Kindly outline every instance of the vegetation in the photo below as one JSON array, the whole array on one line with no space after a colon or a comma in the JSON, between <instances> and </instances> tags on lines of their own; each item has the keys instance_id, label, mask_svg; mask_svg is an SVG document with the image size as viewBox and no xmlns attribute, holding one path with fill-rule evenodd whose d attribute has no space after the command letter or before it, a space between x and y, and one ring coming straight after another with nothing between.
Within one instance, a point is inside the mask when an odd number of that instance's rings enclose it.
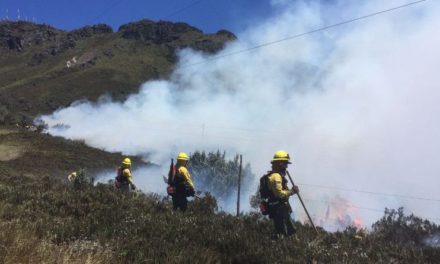
<instances>
[{"instance_id":1,"label":"vegetation","mask_svg":"<svg viewBox=\"0 0 440 264\"><path fill-rule=\"evenodd\" d=\"M236 38L233 34L223 30L213 34L205 34L199 30L184 23L157 22L143 20L123 25L116 33L107 25L88 26L68 32L46 25L24 22L0 21L0 92L0 121L0 125L13 125L17 124L31 125L34 118L41 114L49 114L61 107L65 107L78 100L88 99L95 102L103 95L109 95L115 100L123 100L130 94L137 92L141 84L147 80L165 78L169 76L176 61L176 55L179 49L190 47L198 51L212 53L222 48L226 42Z\"/></svg>"},{"instance_id":2,"label":"vegetation","mask_svg":"<svg viewBox=\"0 0 440 264\"><path fill-rule=\"evenodd\" d=\"M354 228L349 228L343 232L329 233L322 230L319 238L313 241L314 234L312 229L297 222L298 239L283 239L276 241L270 240L272 229L271 223L257 214L248 214L239 218L223 213L215 213L216 204L215 199L208 194L195 200L187 214L172 212L170 202L163 198L154 195L138 194L126 195L115 191L111 185L100 184L96 186L86 184L79 190L47 177L34 179L23 176L15 177L2 175L1 202L0 219L2 227L7 228L0 238L2 263L28 263L30 257L50 257L53 262L61 255L66 258L83 259L84 254L95 261L105 263L111 259L110 263L142 263L148 261L174 263L286 263L296 262L305 263L314 260L326 263L369 263L373 262L392 263L436 263L440 255L438 249L423 246L419 240L423 236L440 231L438 226L413 216L403 216L401 211L387 210L384 217L377 223L371 233L366 235L361 240L354 238L357 233ZM39 252L29 244L37 242ZM403 227L406 235L398 236ZM390 241L390 233L395 239Z\"/></svg>"},{"instance_id":3,"label":"vegetation","mask_svg":"<svg viewBox=\"0 0 440 264\"><path fill-rule=\"evenodd\" d=\"M436 263L440 256L440 248L426 245L425 240L439 233L440 228L429 221L412 216L404 215L403 210L386 210L384 217L375 224L370 232L364 235L352 227L342 232L330 233L320 230L321 235L316 239L313 229L298 222L294 223L298 231L297 239L271 240L273 229L271 222L257 213L249 213L238 217L217 211L217 202L212 195L205 193L191 203L186 214L175 213L168 198L150 194L136 193L126 195L115 191L112 185L100 184L93 186L89 180L81 180L79 185L66 181L67 174L79 168L86 168L89 176L102 169L119 164L122 156L118 154L111 154L88 147L83 143L15 129L0 129L0 226L3 230L0 235L0 263L143 263L147 262L188 263L307 263L313 260L324 263ZM209 153L197 152L191 156L195 171L207 171L206 175L222 186L228 184L235 186L238 169L238 159L226 160L223 152ZM218 192L219 197L226 197L228 190ZM15 155L5 155L6 150L15 150Z\"/></svg>"},{"instance_id":4,"label":"vegetation","mask_svg":"<svg viewBox=\"0 0 440 264\"><path fill-rule=\"evenodd\" d=\"M89 147L80 141L67 140L14 127L16 123L25 128L39 113L49 113L78 99L95 100L106 92L118 100L137 90L140 83L147 79L165 77L169 74L175 60L175 51L179 48L190 46L209 52L218 49L224 42L234 37L225 32L208 35L181 23L169 23L155 24L148 20L124 26L117 33L104 24L66 32L48 26L22 22L0 22L0 147L0 263L256 263L438 263L440 252L438 244L430 245L425 241L440 234L440 226L412 215L405 215L403 209L385 210L384 216L366 233L351 227L341 232L329 233L321 229L318 238L310 226L295 222L298 233L296 238L272 240L273 224L259 213L249 213L237 217L219 211L215 197L223 199L234 195L239 165L237 156L231 161L227 160L224 153L195 152L191 157L191 168L199 186L203 186L213 194L205 193L191 202L187 213L173 212L169 198L151 194L117 192L111 184L92 185L82 170L78 182L69 183L66 178L67 174L79 168L86 168L89 176L103 169L119 165L122 158L121 153L110 153ZM253 177L250 166L246 165L243 170L243 186ZM156 25L171 30L168 34L149 36ZM66 68L66 62L77 56L77 66ZM131 156L135 164L142 164L142 159Z\"/></svg>"},{"instance_id":5,"label":"vegetation","mask_svg":"<svg viewBox=\"0 0 440 264\"><path fill-rule=\"evenodd\" d=\"M204 190L208 191L220 200L227 200L231 197L236 197L240 164L238 153L232 160L225 160L226 152L221 153L220 151L208 153L197 151L190 156L189 168L195 179L196 186L202 186ZM241 185L242 191L244 194L249 186L249 182L254 178L250 164L242 164Z\"/></svg>"},{"instance_id":6,"label":"vegetation","mask_svg":"<svg viewBox=\"0 0 440 264\"><path fill-rule=\"evenodd\" d=\"M137 193L126 194L116 191L112 185L104 184L94 185L85 179L78 185L50 176L33 177L1 166L0 171L0 225L4 231L0 236L0 263L138 263L152 262L175 263L293 263L373 263L436 263L440 257L440 249L424 245L423 239L440 232L440 227L430 222L411 215L404 215L403 209L385 211L384 217L377 222L368 234L351 227L342 232L330 233L320 229L320 236L316 237L310 226L296 222L297 238L272 240L273 227L271 222L257 213L249 213L238 217L217 211L216 199L207 192L190 203L188 213L173 212L169 198L151 194ZM218 153L210 155L218 158ZM225 161L220 167L230 163Z\"/></svg>"}]
</instances>

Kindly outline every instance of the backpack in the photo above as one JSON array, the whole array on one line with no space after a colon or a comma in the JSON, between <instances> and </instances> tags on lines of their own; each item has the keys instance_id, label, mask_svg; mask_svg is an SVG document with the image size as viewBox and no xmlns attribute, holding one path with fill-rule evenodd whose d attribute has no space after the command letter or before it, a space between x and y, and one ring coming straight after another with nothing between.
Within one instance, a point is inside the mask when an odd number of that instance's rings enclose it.
<instances>
[{"instance_id":1,"label":"backpack","mask_svg":"<svg viewBox=\"0 0 440 264\"><path fill-rule=\"evenodd\" d=\"M117 170L117 174L115 178L115 182L117 182L121 184L128 184L128 180L123 174L123 170L126 168L120 167Z\"/></svg>"},{"instance_id":2,"label":"backpack","mask_svg":"<svg viewBox=\"0 0 440 264\"><path fill-rule=\"evenodd\" d=\"M170 184L168 186L172 188L167 188L167 193L170 195L182 195L186 197L193 196L195 195L195 192L193 188L185 181L183 177L178 171L177 167L174 167L172 171L173 171Z\"/></svg>"},{"instance_id":3,"label":"backpack","mask_svg":"<svg viewBox=\"0 0 440 264\"><path fill-rule=\"evenodd\" d=\"M262 200L269 199L271 195L271 192L269 188L269 177L272 172L268 172L268 173L264 175L260 178L259 193L260 197Z\"/></svg>"}]
</instances>

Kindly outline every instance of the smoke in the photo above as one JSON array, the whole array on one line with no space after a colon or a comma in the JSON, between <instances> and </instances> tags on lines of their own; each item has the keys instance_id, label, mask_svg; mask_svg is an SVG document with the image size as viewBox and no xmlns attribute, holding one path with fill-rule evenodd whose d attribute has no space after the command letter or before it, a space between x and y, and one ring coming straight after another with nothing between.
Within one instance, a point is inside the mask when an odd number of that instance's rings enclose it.
<instances>
[{"instance_id":1,"label":"smoke","mask_svg":"<svg viewBox=\"0 0 440 264\"><path fill-rule=\"evenodd\" d=\"M440 26L440 5L432 0L421 4L350 24L216 60L210 60L211 56L187 49L179 52L179 64L169 80L149 81L143 84L138 94L131 95L123 104L104 97L99 103L80 102L41 118L49 127L47 131L51 134L73 139L83 139L89 145L111 151L121 151L127 154L148 155L155 163L164 164L179 151L192 152L196 150L227 150L229 154L242 153L245 162L251 162L254 173L261 175L270 168L269 162L275 150L284 149L292 154L294 161L291 171L296 182L388 193L437 198L440 184L440 161L437 152L440 147L440 77L438 73L440 58L440 39L437 33ZM219 56L308 31L319 27L403 4L405 1L358 1L353 7L340 3L324 4L277 0L272 3L280 13L239 34L240 41L229 44ZM421 217L440 218L439 202L417 200L352 192L333 191L300 184L302 195L307 199L320 201L324 198L339 195L359 207L374 208L379 210L358 210L360 216L368 226L384 214L379 209L403 207ZM313 215L325 216L327 206L311 201L306 203ZM300 206L295 202L294 210L302 215ZM157 190L150 184L145 185L146 190Z\"/></svg>"},{"instance_id":2,"label":"smoke","mask_svg":"<svg viewBox=\"0 0 440 264\"><path fill-rule=\"evenodd\" d=\"M440 248L440 234L438 233L433 235L432 235L427 238L424 239L423 242L424 245L436 248Z\"/></svg>"},{"instance_id":3,"label":"smoke","mask_svg":"<svg viewBox=\"0 0 440 264\"><path fill-rule=\"evenodd\" d=\"M135 166L132 171L134 178L135 185L143 190L156 193L162 194L165 192L166 186L163 179L163 169L158 166L148 166L150 167L141 166L139 167ZM112 180L114 181L118 170L110 170L104 171L95 176L97 182L103 183L107 183Z\"/></svg>"},{"instance_id":4,"label":"smoke","mask_svg":"<svg viewBox=\"0 0 440 264\"><path fill-rule=\"evenodd\" d=\"M231 212L236 212L237 200L237 189L226 189L230 186L225 185L225 181L234 180L236 175L231 172L223 172L228 174L220 180L209 179L213 177L218 177L220 173L210 170L201 170L200 167L194 168L193 164L189 164L189 170L191 172L196 191L198 196L204 196L206 191L216 197L219 211ZM167 179L169 164L163 164L163 166L136 166L136 163L131 170L134 177L135 185L143 191L152 192L166 196L165 192L167 184ZM242 185L240 195L240 212L246 211L250 210L249 196L251 191L255 193L255 189L251 189L249 183L253 177L248 166L243 166L241 178ZM115 180L117 169L103 171L95 175L94 179L100 183L108 183ZM194 198L188 198L191 200Z\"/></svg>"}]
</instances>

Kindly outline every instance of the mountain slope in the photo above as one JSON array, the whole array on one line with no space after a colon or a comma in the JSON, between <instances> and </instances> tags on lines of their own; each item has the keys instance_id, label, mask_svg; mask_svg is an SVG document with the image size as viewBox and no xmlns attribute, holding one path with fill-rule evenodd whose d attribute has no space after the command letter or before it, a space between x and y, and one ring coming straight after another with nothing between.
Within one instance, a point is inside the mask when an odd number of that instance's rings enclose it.
<instances>
[{"instance_id":1,"label":"mountain slope","mask_svg":"<svg viewBox=\"0 0 440 264\"><path fill-rule=\"evenodd\" d=\"M42 113L46 114L80 99L96 100L100 95L107 94L118 100L126 98L128 94L136 92L143 81L154 79L165 78L169 75L176 60L176 52L180 49L189 47L202 52L212 53L221 49L226 42L236 39L232 33L222 30L214 34L205 34L201 31L184 23L175 23L160 21L140 20L142 21L122 25L116 33L107 25L88 26L68 32L45 25L41 25L24 22L0 22L0 93L0 124L30 124L35 116Z\"/></svg>"}]
</instances>

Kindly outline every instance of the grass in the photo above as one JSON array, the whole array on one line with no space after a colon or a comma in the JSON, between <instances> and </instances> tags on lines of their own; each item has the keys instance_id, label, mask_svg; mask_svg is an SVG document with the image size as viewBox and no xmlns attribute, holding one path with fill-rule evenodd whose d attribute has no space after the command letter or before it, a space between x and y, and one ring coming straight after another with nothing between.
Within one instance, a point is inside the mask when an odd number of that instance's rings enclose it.
<instances>
[{"instance_id":1,"label":"grass","mask_svg":"<svg viewBox=\"0 0 440 264\"><path fill-rule=\"evenodd\" d=\"M77 40L74 47L59 50L54 56L50 54L51 48L61 46L67 37L67 32L51 29L57 34L55 39L47 40L39 45L26 46L22 52L0 48L1 55L0 60L0 104L5 106L9 114L6 120L0 119L1 123L12 125L21 122L31 124L33 119L38 115L51 113L59 107L64 107L77 100L84 99L95 101L103 94L108 94L119 100L125 99L129 94L137 92L141 83L148 80L168 77L175 62L175 51L183 47L193 47L197 49L204 49L198 42L207 41L217 47L207 49L211 52L217 50L226 42L230 40L223 35L183 33L176 39L166 44L156 44L152 42L122 38L120 32L99 34ZM79 59L86 53L93 53L96 58L95 63L82 66L77 65L67 70L65 62L75 56ZM39 30L38 26L30 23L0 23L0 33L3 27L12 26L18 29L25 28L31 32ZM41 57L41 62L37 62L36 57Z\"/></svg>"},{"instance_id":2,"label":"grass","mask_svg":"<svg viewBox=\"0 0 440 264\"><path fill-rule=\"evenodd\" d=\"M49 245L46 254L56 250L65 257L71 256L73 248L83 245L95 245L95 250L82 252L98 259L111 256L111 263L143 263L147 262L182 263L305 263L315 260L321 263L435 263L440 256L440 250L426 247L419 243L418 239L429 233L439 232L438 226L413 216L405 216L402 211L389 210L372 231L360 240L355 238L357 231L352 227L342 232L328 233L322 230L319 239L313 240L315 236L312 228L295 222L299 239L283 239L275 241L271 239L272 223L255 212L238 217L222 213L217 213L215 199L207 193L190 204L189 212L185 214L172 211L170 201L157 195L147 194L127 195L115 191L112 186L103 184L95 186L84 185L79 191L48 177L30 178L22 175L18 177L2 175L2 181L16 187L2 187L1 198L0 222L4 225L15 225L7 229L14 234L6 234L0 241L2 247L8 249L11 258L18 257L21 249L31 255L35 253L19 238L22 231L30 235L37 245ZM424 232L420 231L420 220L424 227ZM394 234L392 241L388 234Z\"/></svg>"},{"instance_id":3,"label":"grass","mask_svg":"<svg viewBox=\"0 0 440 264\"><path fill-rule=\"evenodd\" d=\"M191 202L187 213L173 212L168 198L153 194L134 193L128 195L115 191L111 185L101 184L94 186L85 183L76 189L66 181L67 173L85 167L90 175L101 170L118 166L122 158L121 153L111 153L88 147L84 143L4 126L0 128L0 146L7 149L20 148L19 154L0 161L0 263L317 263L397 263L439 263L440 249L424 246L423 239L440 232L438 225L411 215L405 215L403 210L387 210L369 233L362 235L352 227L341 232L329 233L321 229L318 238L310 226L296 222L297 239L271 240L273 229L271 221L254 212L236 217L216 210L217 202L213 196L205 194ZM40 113L49 113L57 107L67 105L75 100L83 98L94 100L105 91L120 99L137 90L141 81L168 75L173 63L173 56L170 47L120 38L119 33L97 35L77 42L75 47L45 58L40 65L29 65L34 55L42 52L55 43L46 43L26 49L21 53L3 50L0 59L0 102L9 114L4 123L13 124L24 119L26 123ZM228 170L236 174L237 161L226 162L220 153L203 158L203 153L199 153L199 171L205 171L204 165L222 164L224 170L216 179L222 184L234 180L225 176ZM98 57L96 64L81 68L64 69L65 60L93 51ZM175 43L172 48L195 45L201 40L189 35ZM138 158L132 157L136 165L143 162ZM110 49L114 56L103 54ZM210 39L216 36L203 36Z\"/></svg>"},{"instance_id":4,"label":"grass","mask_svg":"<svg viewBox=\"0 0 440 264\"><path fill-rule=\"evenodd\" d=\"M80 168L87 168L90 173L98 172L103 169L116 168L120 163L123 157L120 153L109 153L104 151L89 147L80 141L66 140L59 137L54 137L44 134L17 129L10 128L1 130L6 132L0 134L0 147L12 147L16 150L20 150L20 155L10 158L4 160L0 159L0 167L11 172L21 173L26 175L30 174L36 177L49 176L64 180L69 173ZM140 158L132 157L136 164L142 164L147 165Z\"/></svg>"},{"instance_id":5,"label":"grass","mask_svg":"<svg viewBox=\"0 0 440 264\"><path fill-rule=\"evenodd\" d=\"M271 240L273 229L271 222L256 212L248 213L238 217L217 211L217 203L214 197L207 193L191 202L187 213L173 212L170 199L154 194L135 193L126 194L115 191L112 185L100 184L93 186L84 182L78 189L65 180L66 172L71 166L81 164L90 172L120 160L120 156L89 148L80 142L70 141L29 132L15 132L0 135L0 142L13 142L25 145L30 156L24 155L16 160L0 162L0 227L4 230L0 236L0 262L8 263L212 263L311 263L315 260L321 263L436 263L440 257L440 249L425 246L422 241L426 237L440 232L440 228L426 220L404 214L402 210L387 210L384 217L375 224L372 231L357 238L360 233L354 228L348 228L342 232L330 233L320 229L320 236L316 238L314 231L310 226L295 222L298 231L297 239ZM83 157L77 158L69 152L96 157L91 161ZM224 166L237 164L225 161L218 163ZM211 154L218 160L221 156ZM48 146L45 151L42 146Z\"/></svg>"},{"instance_id":6,"label":"grass","mask_svg":"<svg viewBox=\"0 0 440 264\"><path fill-rule=\"evenodd\" d=\"M29 263L71 263L75 264L86 263L93 263L100 264L111 263L114 253L106 249L96 243L88 241L76 241L69 244L62 244L58 245L38 237L34 230L22 226L18 223L14 222L4 222L0 224L1 231L0 236L0 262L6 264Z\"/></svg>"}]
</instances>

